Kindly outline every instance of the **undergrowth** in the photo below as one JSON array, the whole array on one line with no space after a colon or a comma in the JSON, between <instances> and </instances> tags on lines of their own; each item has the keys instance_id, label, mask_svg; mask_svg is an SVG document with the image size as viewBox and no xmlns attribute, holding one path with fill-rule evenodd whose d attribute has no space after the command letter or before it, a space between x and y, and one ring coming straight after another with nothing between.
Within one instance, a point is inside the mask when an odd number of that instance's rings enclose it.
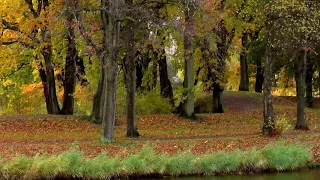
<instances>
[{"instance_id":1,"label":"undergrowth","mask_svg":"<svg viewBox=\"0 0 320 180\"><path fill-rule=\"evenodd\" d=\"M0 160L0 179L39 179L68 178L101 179L107 179L117 177L124 177L148 175L169 175L174 176L191 175L233 174L257 171L285 171L294 170L307 167L312 165L312 155L310 146L294 144L289 144L283 142L275 144L270 144L261 149L254 148L248 151L244 151L236 150L232 152L226 152L222 151L214 154L209 153L201 155L197 155L190 152L179 152L175 155L171 155L164 153L156 153L151 146L144 146L139 153L122 158L118 157L109 157L105 152L94 158L89 159L81 152L73 148L59 155L47 156L49 155L37 155L34 157L17 156L13 158L8 162L4 162Z\"/></svg>"}]
</instances>

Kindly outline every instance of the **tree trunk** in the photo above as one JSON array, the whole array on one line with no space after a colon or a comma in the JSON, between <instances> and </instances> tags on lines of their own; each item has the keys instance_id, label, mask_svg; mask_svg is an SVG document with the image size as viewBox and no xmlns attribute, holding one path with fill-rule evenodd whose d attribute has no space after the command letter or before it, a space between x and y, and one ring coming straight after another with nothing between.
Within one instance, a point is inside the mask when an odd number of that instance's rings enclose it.
<instances>
[{"instance_id":1,"label":"tree trunk","mask_svg":"<svg viewBox=\"0 0 320 180\"><path fill-rule=\"evenodd\" d=\"M136 87L135 54L135 40L134 35L135 37L133 22L128 22L128 23L125 28L125 32L127 44L127 50L125 59L124 64L124 68L126 84L127 98L127 137L138 137L139 135L137 128L136 122L135 109L135 101ZM128 6L132 6L133 4L133 0L127 0L125 1Z\"/></svg>"},{"instance_id":2,"label":"tree trunk","mask_svg":"<svg viewBox=\"0 0 320 180\"><path fill-rule=\"evenodd\" d=\"M48 114L60 114L60 110L57 98L56 91L56 86L55 82L54 69L52 63L52 47L49 45L48 45L43 48L42 52L41 52L44 58L45 64L46 82L46 86L43 87L46 88L47 88L47 95L45 92L46 99L48 100L47 103Z\"/></svg>"},{"instance_id":3,"label":"tree trunk","mask_svg":"<svg viewBox=\"0 0 320 180\"><path fill-rule=\"evenodd\" d=\"M90 83L88 81L84 76L86 75L84 62L82 57L79 57L77 54L76 61L76 69L77 69L76 73L76 77L81 86L86 86Z\"/></svg>"},{"instance_id":4,"label":"tree trunk","mask_svg":"<svg viewBox=\"0 0 320 180\"><path fill-rule=\"evenodd\" d=\"M114 140L114 128L116 120L116 95L117 85L118 67L116 62L109 62L111 63L107 63L109 67L107 68L106 77L105 76L107 87L106 85L106 90L102 93L105 93L106 99L103 117L103 141L106 142L113 142ZM107 60L109 61L113 61L116 59L111 58ZM113 56L115 55L114 53Z\"/></svg>"},{"instance_id":5,"label":"tree trunk","mask_svg":"<svg viewBox=\"0 0 320 180\"><path fill-rule=\"evenodd\" d=\"M272 100L272 72L273 74L272 70L273 66L272 57L271 47L267 47L266 54L265 64L264 77L264 121L262 131L264 135L272 135L274 131L275 126L274 121L273 107Z\"/></svg>"},{"instance_id":6,"label":"tree trunk","mask_svg":"<svg viewBox=\"0 0 320 180\"><path fill-rule=\"evenodd\" d=\"M138 57L136 63L136 74L137 78L136 82L137 90L142 92L145 90L151 91L149 90L153 89L149 87L150 82L146 83L148 85L144 87L143 84L146 82L143 82L144 76L146 75L145 73L149 67L149 65L152 61L151 55L148 53L153 53L153 48L151 44L149 44L147 48L147 52L141 52L139 51L136 56ZM153 79L153 83L150 84L156 84L157 73L156 70L157 70L155 66L154 71L155 71L153 77L156 77L154 78Z\"/></svg>"},{"instance_id":7,"label":"tree trunk","mask_svg":"<svg viewBox=\"0 0 320 180\"><path fill-rule=\"evenodd\" d=\"M118 48L120 28L119 14L120 4L120 0L101 0L101 4L103 9L109 9L108 13L102 11L102 19L104 31L104 48L109 53L104 56L106 64L106 76L104 80L107 84L106 91L102 92L105 94L106 98L105 108L103 118L103 135L102 140L105 142L114 142L114 127L116 119L116 93L117 89L118 69Z\"/></svg>"},{"instance_id":8,"label":"tree trunk","mask_svg":"<svg viewBox=\"0 0 320 180\"><path fill-rule=\"evenodd\" d=\"M143 64L144 58L143 56L145 56L139 52L138 51L136 58L137 56L136 67L136 87L137 91L142 91L143 76L144 74L144 68Z\"/></svg>"},{"instance_id":9,"label":"tree trunk","mask_svg":"<svg viewBox=\"0 0 320 180\"><path fill-rule=\"evenodd\" d=\"M298 59L298 66L296 76L296 81L297 99L297 123L295 128L298 129L307 129L304 111L305 105L305 87L306 71L307 53L307 51L304 51L302 56L300 57L304 57L302 59Z\"/></svg>"},{"instance_id":10,"label":"tree trunk","mask_svg":"<svg viewBox=\"0 0 320 180\"><path fill-rule=\"evenodd\" d=\"M168 76L167 62L166 53L165 55L165 50L163 49L160 56L159 63L159 67L160 81L160 85L161 95L162 97L170 99L170 102L173 106L174 104L173 96L173 92L172 88L171 83Z\"/></svg>"},{"instance_id":11,"label":"tree trunk","mask_svg":"<svg viewBox=\"0 0 320 180\"><path fill-rule=\"evenodd\" d=\"M93 107L91 115L91 119L96 123L101 124L103 120L103 114L105 102L105 94L103 93L106 89L106 85L105 74L106 72L103 58L101 58L100 63L100 72L98 86L97 90L94 96L93 103Z\"/></svg>"},{"instance_id":12,"label":"tree trunk","mask_svg":"<svg viewBox=\"0 0 320 180\"><path fill-rule=\"evenodd\" d=\"M51 111L52 113L52 108L50 104L49 93L48 89L47 78L46 74L45 69L42 62L39 62L38 67L38 72L39 72L43 87L46 105L47 111L48 114L52 114ZM36 59L38 62L37 56Z\"/></svg>"},{"instance_id":13,"label":"tree trunk","mask_svg":"<svg viewBox=\"0 0 320 180\"><path fill-rule=\"evenodd\" d=\"M264 81L264 75L263 75L264 73L261 61L261 58L258 58L256 63L257 67L256 76L255 88L255 92L262 93L262 89Z\"/></svg>"},{"instance_id":14,"label":"tree trunk","mask_svg":"<svg viewBox=\"0 0 320 180\"><path fill-rule=\"evenodd\" d=\"M306 65L306 96L306 105L308 108L312 108L313 106L313 83L314 65L314 60L310 58L307 58Z\"/></svg>"},{"instance_id":15,"label":"tree trunk","mask_svg":"<svg viewBox=\"0 0 320 180\"><path fill-rule=\"evenodd\" d=\"M224 113L224 112L221 100L222 90L222 89L218 83L214 83L213 87L214 89L212 94L213 102L213 110L212 108L213 113Z\"/></svg>"},{"instance_id":16,"label":"tree trunk","mask_svg":"<svg viewBox=\"0 0 320 180\"><path fill-rule=\"evenodd\" d=\"M248 72L247 55L246 50L248 38L248 33L244 33L242 37L242 45L243 49L241 53L240 54L240 76L241 74L240 80L239 91L249 91L249 81Z\"/></svg>"},{"instance_id":17,"label":"tree trunk","mask_svg":"<svg viewBox=\"0 0 320 180\"><path fill-rule=\"evenodd\" d=\"M76 65L77 51L75 41L75 35L74 28L72 24L72 17L68 17L67 20L67 28L68 30L67 35L68 45L66 58L64 78L63 84L64 88L64 92L63 103L62 113L66 115L73 115L74 109L74 95L76 83Z\"/></svg>"},{"instance_id":18,"label":"tree trunk","mask_svg":"<svg viewBox=\"0 0 320 180\"><path fill-rule=\"evenodd\" d=\"M195 117L194 110L194 59L193 54L192 35L193 21L192 17L194 14L194 6L193 8L191 4L190 7L186 6L184 11L185 17L186 26L184 34L184 58L185 56L184 81L183 86L186 91L185 95L186 99L182 102L181 116L188 118L192 118L191 119Z\"/></svg>"},{"instance_id":19,"label":"tree trunk","mask_svg":"<svg viewBox=\"0 0 320 180\"><path fill-rule=\"evenodd\" d=\"M152 82L150 87L148 87L149 92L150 91L156 88L157 84L158 70L158 64L156 60L154 59L152 62L152 68L151 66L152 70L152 78L151 80Z\"/></svg>"},{"instance_id":20,"label":"tree trunk","mask_svg":"<svg viewBox=\"0 0 320 180\"><path fill-rule=\"evenodd\" d=\"M216 53L218 62L218 66L215 67L215 73L213 73L212 78L213 83L212 85L213 109L213 113L224 113L224 112L221 100L221 96L223 91L223 81L225 70L225 65L227 54L229 48L229 44L227 44L227 29L223 26L221 24L220 32L217 33L221 39L221 40L222 41L217 43L217 49ZM211 67L214 67L213 63L212 65L211 63ZM208 70L212 71L211 68Z\"/></svg>"}]
</instances>

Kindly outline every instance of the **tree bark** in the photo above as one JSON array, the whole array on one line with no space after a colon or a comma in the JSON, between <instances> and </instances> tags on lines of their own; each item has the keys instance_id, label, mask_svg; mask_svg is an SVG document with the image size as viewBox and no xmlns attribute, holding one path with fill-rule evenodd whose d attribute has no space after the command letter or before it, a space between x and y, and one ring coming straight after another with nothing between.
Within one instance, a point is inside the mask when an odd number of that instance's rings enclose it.
<instances>
[{"instance_id":1,"label":"tree bark","mask_svg":"<svg viewBox=\"0 0 320 180\"><path fill-rule=\"evenodd\" d=\"M302 58L303 59L298 59L298 66L296 76L296 81L297 99L297 123L295 128L298 129L307 129L306 123L304 110L305 108L305 87L306 71L307 53L306 49L303 53Z\"/></svg>"},{"instance_id":2,"label":"tree bark","mask_svg":"<svg viewBox=\"0 0 320 180\"><path fill-rule=\"evenodd\" d=\"M136 90L138 91L142 91L143 87L142 89L143 78L144 72L144 68L143 64L144 58L142 53L138 52L136 56L137 57L136 64Z\"/></svg>"},{"instance_id":3,"label":"tree bark","mask_svg":"<svg viewBox=\"0 0 320 180\"><path fill-rule=\"evenodd\" d=\"M185 5L185 9L184 11L186 27L184 33L184 58L185 56L184 81L183 86L186 91L185 94L186 97L184 101L183 101L181 105L182 109L181 110L181 116L192 119L195 117L194 110L194 61L193 52L192 37L193 19L194 11L194 7L192 7L189 3L189 6Z\"/></svg>"},{"instance_id":4,"label":"tree bark","mask_svg":"<svg viewBox=\"0 0 320 180\"><path fill-rule=\"evenodd\" d=\"M173 92L170 80L168 76L167 61L165 50L163 49L160 56L159 63L159 67L160 81L160 85L161 95L162 97L170 99L170 103L173 105L174 105L173 94Z\"/></svg>"},{"instance_id":5,"label":"tree bark","mask_svg":"<svg viewBox=\"0 0 320 180\"><path fill-rule=\"evenodd\" d=\"M272 135L274 132L275 127L274 120L273 108L272 97L272 73L273 63L272 56L271 47L267 47L266 54L265 64L264 77L264 121L262 131L264 135Z\"/></svg>"},{"instance_id":6,"label":"tree bark","mask_svg":"<svg viewBox=\"0 0 320 180\"><path fill-rule=\"evenodd\" d=\"M103 57L102 57L100 61L100 73L99 77L98 86L97 90L94 96L93 102L93 106L91 116L92 121L98 124L101 124L103 120L103 114L105 102L105 94L103 93L106 89L105 73L106 73Z\"/></svg>"},{"instance_id":7,"label":"tree bark","mask_svg":"<svg viewBox=\"0 0 320 180\"><path fill-rule=\"evenodd\" d=\"M41 52L44 58L45 64L46 82L46 86L43 87L48 89L46 90L47 94L45 94L47 100L48 114L60 114L60 110L59 105L57 98L56 91L56 86L55 82L54 69L52 63L52 49L51 45L47 44L42 50L42 52Z\"/></svg>"},{"instance_id":8,"label":"tree bark","mask_svg":"<svg viewBox=\"0 0 320 180\"><path fill-rule=\"evenodd\" d=\"M83 58L78 56L77 54L76 61L76 69L77 69L76 73L76 77L81 86L87 86L89 84L88 80L84 77L86 73L85 70L85 66L83 60Z\"/></svg>"},{"instance_id":9,"label":"tree bark","mask_svg":"<svg viewBox=\"0 0 320 180\"><path fill-rule=\"evenodd\" d=\"M46 74L45 69L42 62L39 62L38 67L38 71L42 82L44 95L45 97L45 99L47 111L48 114L52 114L52 110L51 110L52 108L50 104L49 93L48 89L47 78ZM38 62L37 56L36 59Z\"/></svg>"},{"instance_id":10,"label":"tree bark","mask_svg":"<svg viewBox=\"0 0 320 180\"><path fill-rule=\"evenodd\" d=\"M140 52L142 51L137 52L136 56L138 57L136 61L136 74L137 78L136 82L137 90L142 92L145 90L151 91L150 90L153 88L149 87L149 85L150 83L146 83L148 85L144 87L143 84L144 83L143 80L147 70L149 67L149 65L152 61L151 55L148 53L154 53L153 50L153 48L151 44L149 44L147 48L147 52ZM155 72L152 79L153 79L153 83L151 83L152 84L156 84L156 82L157 72ZM154 71L156 71L156 66Z\"/></svg>"},{"instance_id":11,"label":"tree bark","mask_svg":"<svg viewBox=\"0 0 320 180\"><path fill-rule=\"evenodd\" d=\"M308 57L306 63L306 81L305 79L306 87L306 105L308 108L312 108L313 106L313 83L314 65L314 60L309 57L311 56L306 56Z\"/></svg>"},{"instance_id":12,"label":"tree bark","mask_svg":"<svg viewBox=\"0 0 320 180\"><path fill-rule=\"evenodd\" d=\"M240 80L239 91L249 91L249 85L248 68L247 59L247 55L246 48L247 50L248 33L246 32L247 33L243 33L242 40L242 47L243 49L241 53L240 54L240 76L241 74Z\"/></svg>"},{"instance_id":13,"label":"tree bark","mask_svg":"<svg viewBox=\"0 0 320 180\"><path fill-rule=\"evenodd\" d=\"M125 28L126 42L127 40L126 47L127 49L124 64L124 68L126 84L127 98L127 137L138 137L139 135L137 128L136 122L135 109L135 105L136 83L136 79L135 58L135 36L133 22L128 22ZM127 0L125 1L128 6L132 6L133 4L133 0Z\"/></svg>"},{"instance_id":14,"label":"tree bark","mask_svg":"<svg viewBox=\"0 0 320 180\"><path fill-rule=\"evenodd\" d=\"M221 100L221 96L224 89L223 86L224 77L225 71L225 67L227 55L229 48L235 35L235 29L234 29L230 32L227 30L224 19L221 19L219 23L215 29L214 30L216 34L219 38L219 42L216 42L217 46L215 54L217 59L217 65L211 63L210 67L215 71L212 77L212 86L213 108L213 113L224 113L223 108ZM224 0L220 2L219 8L221 12L225 10L226 1Z\"/></svg>"},{"instance_id":15,"label":"tree bark","mask_svg":"<svg viewBox=\"0 0 320 180\"><path fill-rule=\"evenodd\" d=\"M212 94L213 102L213 110L212 108L213 113L224 113L223 107L222 105L221 96L223 91L219 84L218 83L214 83L213 87L215 90L214 89Z\"/></svg>"},{"instance_id":16,"label":"tree bark","mask_svg":"<svg viewBox=\"0 0 320 180\"><path fill-rule=\"evenodd\" d=\"M220 37L221 41L222 42L217 42L217 46L216 55L217 56L218 66L211 65L211 67L214 67L215 71L214 75L212 77L213 85L212 83L212 87L213 107L213 113L224 113L223 106L221 100L221 96L224 89L223 88L222 84L225 71L225 64L228 50L230 45L227 41L227 34L228 34L227 30L224 26L223 24L220 24L219 30L217 30L216 34Z\"/></svg>"},{"instance_id":17,"label":"tree bark","mask_svg":"<svg viewBox=\"0 0 320 180\"><path fill-rule=\"evenodd\" d=\"M102 18L104 33L104 50L109 53L105 53L106 71L105 76L106 74L105 80L107 84L106 91L102 92L105 94L106 98L105 108L103 118L103 135L102 140L105 142L114 142L114 127L116 119L116 93L117 89L118 69L118 54L119 48L118 48L120 28L119 14L120 6L120 0L101 0L102 9L109 9L108 13L102 11Z\"/></svg>"},{"instance_id":18,"label":"tree bark","mask_svg":"<svg viewBox=\"0 0 320 180\"><path fill-rule=\"evenodd\" d=\"M257 67L256 75L255 90L255 92L262 93L262 89L264 81L264 72L261 61L261 58L257 58L256 67L257 65L256 69Z\"/></svg>"},{"instance_id":19,"label":"tree bark","mask_svg":"<svg viewBox=\"0 0 320 180\"><path fill-rule=\"evenodd\" d=\"M74 95L76 83L76 65L77 51L75 41L75 35L74 28L72 24L72 17L68 17L67 20L67 30L68 28L67 37L68 43L66 59L65 68L64 82L63 80L64 91L63 104L62 113L66 115L73 115L74 111Z\"/></svg>"}]
</instances>

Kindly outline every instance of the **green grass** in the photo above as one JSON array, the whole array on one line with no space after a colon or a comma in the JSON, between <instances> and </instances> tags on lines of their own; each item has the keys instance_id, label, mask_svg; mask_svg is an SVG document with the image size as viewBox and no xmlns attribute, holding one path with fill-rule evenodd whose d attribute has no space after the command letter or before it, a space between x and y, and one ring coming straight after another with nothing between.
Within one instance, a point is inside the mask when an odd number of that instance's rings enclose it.
<instances>
[{"instance_id":1,"label":"green grass","mask_svg":"<svg viewBox=\"0 0 320 180\"><path fill-rule=\"evenodd\" d=\"M0 179L51 179L59 177L71 178L102 179L116 177L125 177L156 174L175 176L200 174L201 175L226 174L233 174L256 171L283 171L294 170L307 167L312 165L312 155L310 146L294 144L287 144L283 142L275 144L270 144L261 149L252 149L248 151L244 151L236 150L232 152L225 152L223 151L212 154L197 155L190 152L179 152L174 155L169 155L165 153L156 153L151 146L144 146L139 153L122 158L116 157L109 157L105 152L95 158L87 159L83 153L73 148L59 155L48 156L46 155L38 155L32 158L23 156L17 156L10 161L5 163L0 163L1 167Z\"/></svg>"}]
</instances>

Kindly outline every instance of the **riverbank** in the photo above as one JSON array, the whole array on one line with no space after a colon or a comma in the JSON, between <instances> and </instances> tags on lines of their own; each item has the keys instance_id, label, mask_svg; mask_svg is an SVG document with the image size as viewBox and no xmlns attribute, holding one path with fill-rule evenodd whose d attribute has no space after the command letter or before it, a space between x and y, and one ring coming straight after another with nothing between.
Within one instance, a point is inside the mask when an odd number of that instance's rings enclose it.
<instances>
[{"instance_id":1,"label":"riverbank","mask_svg":"<svg viewBox=\"0 0 320 180\"><path fill-rule=\"evenodd\" d=\"M113 156L108 156L105 152L96 157L87 158L84 153L73 148L59 155L51 156L43 154L33 157L17 156L6 162L1 165L1 177L5 179L43 179L66 178L95 179L126 178L130 177L167 176L213 175L242 174L249 173L247 174L266 172L273 172L290 171L312 167L316 167L316 163L313 160L313 156L311 146L282 142L269 144L263 148L259 149L254 148L247 151L236 150L231 152L227 152L221 151L213 154L209 153L200 155L189 152L179 152L173 155L165 153L156 153L151 146L145 146L136 154L121 158L121 155Z\"/></svg>"}]
</instances>

